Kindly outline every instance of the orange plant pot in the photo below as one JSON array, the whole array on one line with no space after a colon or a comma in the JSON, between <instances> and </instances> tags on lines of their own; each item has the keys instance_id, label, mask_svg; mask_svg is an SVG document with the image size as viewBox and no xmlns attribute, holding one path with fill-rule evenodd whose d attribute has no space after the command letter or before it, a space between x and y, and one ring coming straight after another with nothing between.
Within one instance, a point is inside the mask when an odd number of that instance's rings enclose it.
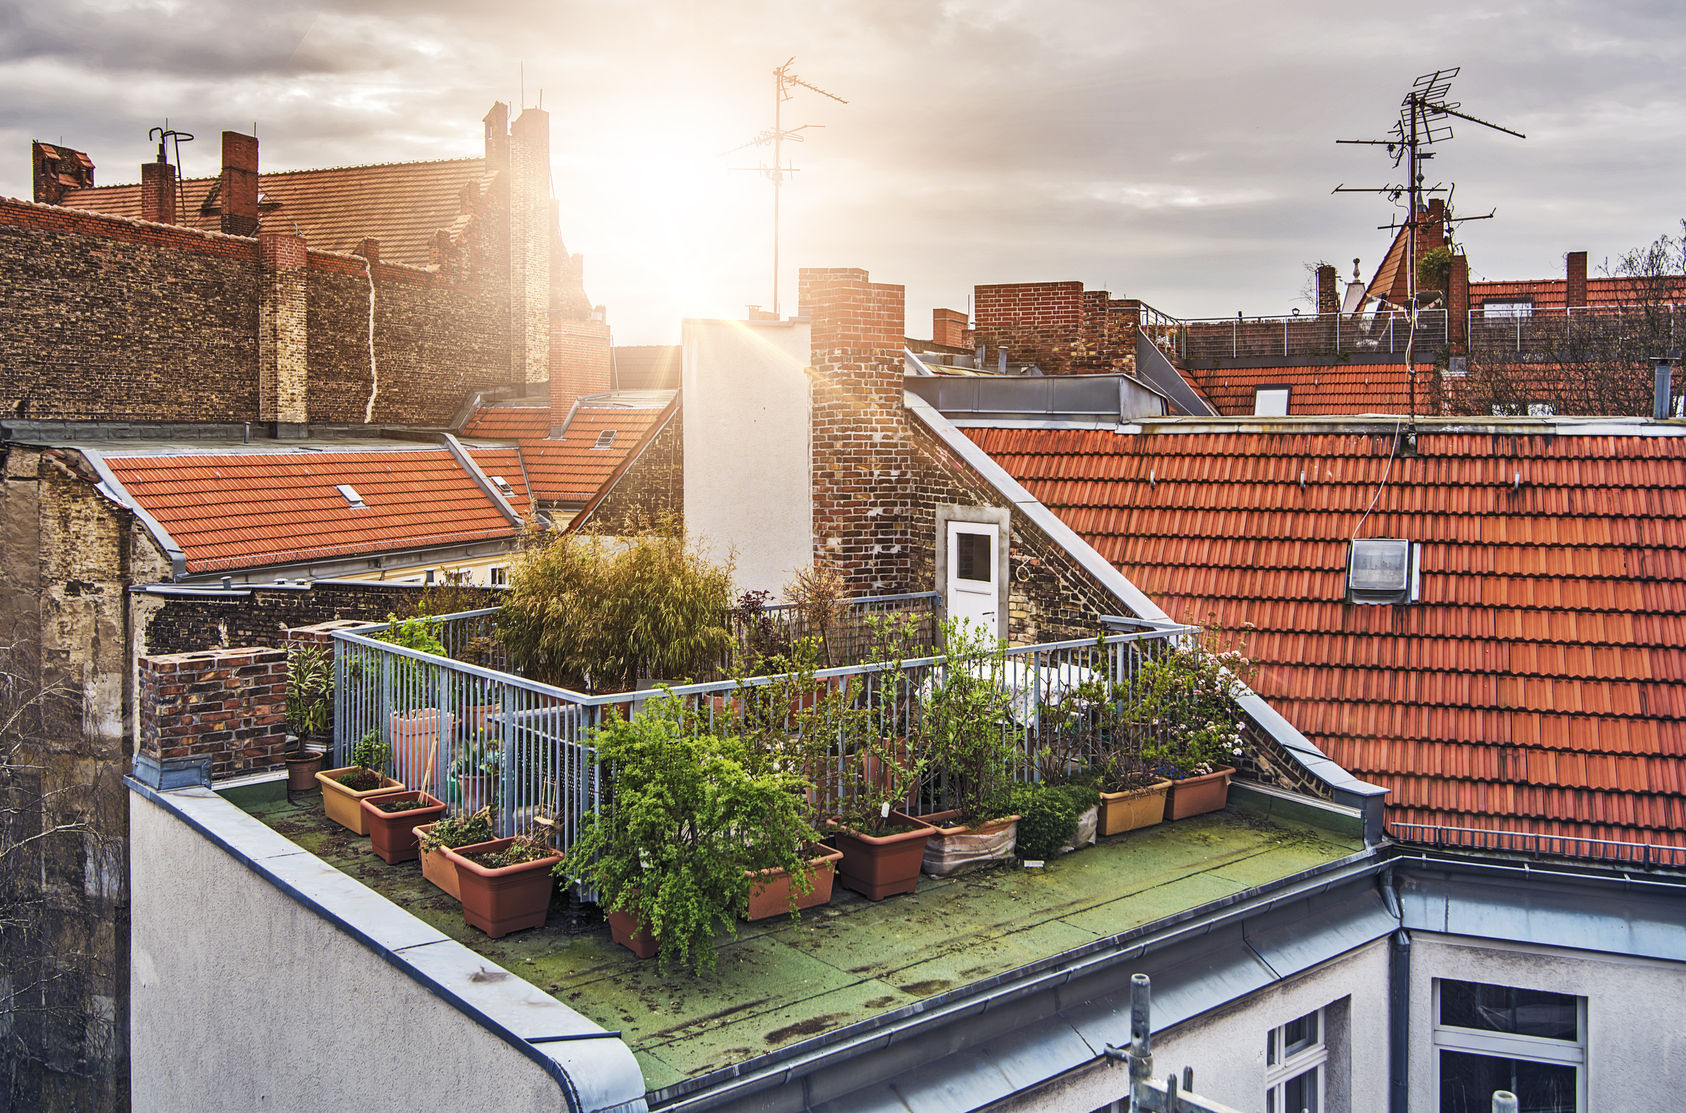
<instances>
[{"instance_id":1,"label":"orange plant pot","mask_svg":"<svg viewBox=\"0 0 1686 1113\"><path fill-rule=\"evenodd\" d=\"M542 927L546 922L552 894L557 887L550 870L563 856L555 852L542 859L491 869L476 860L480 856L500 851L515 841L512 836L454 849L446 848L442 853L456 866L465 921L495 939L514 931Z\"/></svg>"},{"instance_id":2,"label":"orange plant pot","mask_svg":"<svg viewBox=\"0 0 1686 1113\"><path fill-rule=\"evenodd\" d=\"M756 921L790 913L793 882L791 872L780 869L769 869L750 875L756 884L750 895L745 920ZM799 910L827 904L832 894L836 866L843 856L843 851L819 847L820 853L807 861L807 871L811 891L795 898L795 907Z\"/></svg>"},{"instance_id":3,"label":"orange plant pot","mask_svg":"<svg viewBox=\"0 0 1686 1113\"><path fill-rule=\"evenodd\" d=\"M843 854L836 868L838 876L844 886L874 901L896 894L915 892L927 843L936 831L929 824L900 812L892 812L890 818L898 822L915 824L914 829L884 836L876 836L849 830L836 830L830 839Z\"/></svg>"},{"instance_id":4,"label":"orange plant pot","mask_svg":"<svg viewBox=\"0 0 1686 1113\"><path fill-rule=\"evenodd\" d=\"M383 794L362 800L359 805L365 812L372 850L390 865L416 860L420 854L416 829L419 824L430 824L444 814L447 805L430 794L416 790ZM389 812L382 809L381 804L419 799L428 803L426 807Z\"/></svg>"},{"instance_id":5,"label":"orange plant pot","mask_svg":"<svg viewBox=\"0 0 1686 1113\"><path fill-rule=\"evenodd\" d=\"M1209 774L1172 781L1165 803L1165 819L1178 820L1223 809L1226 805L1230 779L1235 770L1230 767L1226 767Z\"/></svg>"},{"instance_id":6,"label":"orange plant pot","mask_svg":"<svg viewBox=\"0 0 1686 1113\"><path fill-rule=\"evenodd\" d=\"M391 778L383 777L381 787L364 791L352 790L339 782L338 777L354 770L354 766L317 772L315 780L322 786L323 807L327 818L342 825L357 835L368 835L367 816L359 805L363 799L405 790L405 784Z\"/></svg>"},{"instance_id":7,"label":"orange plant pot","mask_svg":"<svg viewBox=\"0 0 1686 1113\"><path fill-rule=\"evenodd\" d=\"M1165 798L1172 784L1168 779L1161 779L1142 788L1116 793L1101 792L1100 835L1110 836L1159 824L1164 820L1166 812Z\"/></svg>"}]
</instances>

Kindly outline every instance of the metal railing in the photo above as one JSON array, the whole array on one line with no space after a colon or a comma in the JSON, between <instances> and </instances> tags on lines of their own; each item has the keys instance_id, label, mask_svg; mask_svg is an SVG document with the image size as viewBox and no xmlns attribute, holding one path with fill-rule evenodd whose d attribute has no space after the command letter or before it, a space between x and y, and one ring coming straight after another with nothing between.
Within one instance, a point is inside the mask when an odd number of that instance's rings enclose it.
<instances>
[{"instance_id":1,"label":"metal railing","mask_svg":"<svg viewBox=\"0 0 1686 1113\"><path fill-rule=\"evenodd\" d=\"M1326 314L1184 320L1181 324L1179 350L1171 353L1185 360L1236 360L1343 354L1375 354L1404 355L1411 330L1409 314L1399 312L1382 312L1367 316ZM1422 310L1418 312L1414 352L1428 358L1448 341L1446 310Z\"/></svg>"},{"instance_id":2,"label":"metal railing","mask_svg":"<svg viewBox=\"0 0 1686 1113\"><path fill-rule=\"evenodd\" d=\"M386 626L335 631L335 765L349 764L355 741L374 730L392 746L394 774L409 787L427 790L460 815L491 803L500 835L545 826L554 845L565 850L576 842L584 816L603 799L603 774L594 763L591 733L611 708L633 715L658 691L589 694L546 685L475 663L412 650L376 638ZM695 714L701 729L742 733L748 716L772 706L785 729L793 729L802 711L824 701L865 719L850 731L826 721L802 727L821 730L827 766L840 773L853 756L847 752L850 737L915 737L922 710L954 666L944 657L822 668L793 682L790 676L717 681L667 688ZM1000 655L967 660L965 668L1005 689L1007 712L1000 725L1021 749L1020 779L1034 779L1032 752L1056 736L1067 719L1044 715L1086 681L1129 685L1144 658L1195 628L1175 626L1141 632L1010 648ZM489 612L471 612L429 620L442 642L482 650L472 637L460 637L450 627L474 628ZM940 775L926 786L932 799L944 788Z\"/></svg>"},{"instance_id":3,"label":"metal railing","mask_svg":"<svg viewBox=\"0 0 1686 1113\"><path fill-rule=\"evenodd\" d=\"M928 650L935 648L942 593L936 591L861 597L848 600L842 613L828 623L822 639L801 604L772 604L749 610L741 608L729 612L727 622L734 638L735 652L751 651L764 657L770 652L788 653L802 638L814 638L824 659L836 665L864 660L878 642L886 621L906 622L912 645ZM730 675L731 659L721 661L722 675Z\"/></svg>"},{"instance_id":4,"label":"metal railing","mask_svg":"<svg viewBox=\"0 0 1686 1113\"><path fill-rule=\"evenodd\" d=\"M1472 353L1530 354L1569 361L1593 358L1632 347L1631 358L1640 360L1678 351L1686 321L1677 321L1676 306L1671 303L1647 305L1562 308L1529 308L1527 312L1503 313L1490 316L1479 306L1468 311L1468 342Z\"/></svg>"},{"instance_id":5,"label":"metal railing","mask_svg":"<svg viewBox=\"0 0 1686 1113\"><path fill-rule=\"evenodd\" d=\"M1557 857L1585 859L1651 867L1679 868L1686 865L1686 847L1535 833L1396 822L1389 821L1388 832L1402 842L1437 848L1488 850Z\"/></svg>"}]
</instances>

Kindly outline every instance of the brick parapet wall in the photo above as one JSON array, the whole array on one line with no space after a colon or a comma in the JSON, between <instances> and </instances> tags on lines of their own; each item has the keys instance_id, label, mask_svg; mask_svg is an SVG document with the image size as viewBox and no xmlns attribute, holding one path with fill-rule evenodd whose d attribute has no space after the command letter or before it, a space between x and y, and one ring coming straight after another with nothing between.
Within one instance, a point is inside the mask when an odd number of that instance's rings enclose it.
<instances>
[{"instance_id":1,"label":"brick parapet wall","mask_svg":"<svg viewBox=\"0 0 1686 1113\"><path fill-rule=\"evenodd\" d=\"M281 769L286 743L284 714L288 655L283 649L251 647L143 657L139 658L137 702L141 754L160 760L209 759L213 780Z\"/></svg>"},{"instance_id":2,"label":"brick parapet wall","mask_svg":"<svg viewBox=\"0 0 1686 1113\"><path fill-rule=\"evenodd\" d=\"M986 362L993 367L1004 346L1009 362L1032 362L1046 374L1095 374L1133 371L1136 329L1140 318L1140 303L1133 299L1112 299L1107 291L1085 291L1080 281L980 285L974 288L974 338L986 348Z\"/></svg>"}]
</instances>

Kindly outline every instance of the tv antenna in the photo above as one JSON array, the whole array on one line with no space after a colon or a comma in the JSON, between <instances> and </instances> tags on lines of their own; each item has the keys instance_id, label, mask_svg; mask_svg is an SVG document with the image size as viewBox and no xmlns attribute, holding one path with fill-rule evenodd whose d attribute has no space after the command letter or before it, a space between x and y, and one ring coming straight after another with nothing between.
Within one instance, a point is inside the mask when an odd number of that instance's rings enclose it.
<instances>
[{"instance_id":1,"label":"tv antenna","mask_svg":"<svg viewBox=\"0 0 1686 1113\"><path fill-rule=\"evenodd\" d=\"M1426 148L1453 137L1451 119L1456 118L1520 138L1526 138L1523 133L1460 111L1461 103L1447 100L1452 79L1458 75L1462 67L1453 67L1418 76L1401 103L1400 114L1387 139L1337 139L1338 144L1385 146L1396 168L1405 163L1406 183L1374 187L1348 187L1341 183L1332 192L1365 192L1386 194L1391 202L1406 198L1407 214L1403 225L1407 234L1407 307L1411 319L1404 353L1412 422L1415 414L1414 342L1418 323L1417 244L1418 228L1428 221L1423 202L1424 194L1450 193L1448 186L1425 184L1424 163L1436 153ZM1445 220L1452 225L1468 220L1491 219L1495 212L1468 217L1453 217L1448 205ZM1397 232L1401 224L1396 220L1382 228Z\"/></svg>"},{"instance_id":2,"label":"tv antenna","mask_svg":"<svg viewBox=\"0 0 1686 1113\"><path fill-rule=\"evenodd\" d=\"M793 56L773 70L775 95L773 128L762 131L752 140L722 153L729 154L752 147L772 145L772 165L736 168L757 171L765 175L773 184L772 276L773 280L771 309L775 320L779 314L779 264L780 190L787 177L797 171L796 167L783 165L782 147L785 142L805 142L805 130L825 125L805 124L789 129L782 127L782 104L794 96L793 88L802 87L845 105L848 101L797 76L791 68L795 60Z\"/></svg>"},{"instance_id":3,"label":"tv antenna","mask_svg":"<svg viewBox=\"0 0 1686 1113\"><path fill-rule=\"evenodd\" d=\"M156 126L149 129L148 138L158 140L157 162L169 164L166 147L167 142L173 148L174 160L171 172L175 180L172 194L174 201L171 217L171 224L181 224L181 198L180 183L183 177L180 153L180 143L193 141L195 137L190 133L169 128L167 117L162 127Z\"/></svg>"}]
</instances>

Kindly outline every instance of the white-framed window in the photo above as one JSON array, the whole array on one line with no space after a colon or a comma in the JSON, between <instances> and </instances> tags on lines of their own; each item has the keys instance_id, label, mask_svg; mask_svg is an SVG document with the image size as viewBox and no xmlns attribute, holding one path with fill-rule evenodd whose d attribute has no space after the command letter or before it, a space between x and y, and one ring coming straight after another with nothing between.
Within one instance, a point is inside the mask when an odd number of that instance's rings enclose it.
<instances>
[{"instance_id":1,"label":"white-framed window","mask_svg":"<svg viewBox=\"0 0 1686 1113\"><path fill-rule=\"evenodd\" d=\"M1255 389L1255 416L1287 416L1289 412L1290 386L1262 386Z\"/></svg>"},{"instance_id":2,"label":"white-framed window","mask_svg":"<svg viewBox=\"0 0 1686 1113\"><path fill-rule=\"evenodd\" d=\"M500 565L489 568L489 582L491 586L507 586L508 582L508 566Z\"/></svg>"},{"instance_id":3,"label":"white-framed window","mask_svg":"<svg viewBox=\"0 0 1686 1113\"><path fill-rule=\"evenodd\" d=\"M1319 1008L1270 1031L1267 1036L1265 1113L1323 1113L1328 1053L1325 1023L1325 1010Z\"/></svg>"},{"instance_id":4,"label":"white-framed window","mask_svg":"<svg viewBox=\"0 0 1686 1113\"><path fill-rule=\"evenodd\" d=\"M1583 1113L1586 1109L1587 1004L1585 997L1484 983L1436 979L1434 983L1434 1054L1439 1113L1489 1113L1492 1092L1505 1089L1517 1095L1520 1113Z\"/></svg>"}]
</instances>

